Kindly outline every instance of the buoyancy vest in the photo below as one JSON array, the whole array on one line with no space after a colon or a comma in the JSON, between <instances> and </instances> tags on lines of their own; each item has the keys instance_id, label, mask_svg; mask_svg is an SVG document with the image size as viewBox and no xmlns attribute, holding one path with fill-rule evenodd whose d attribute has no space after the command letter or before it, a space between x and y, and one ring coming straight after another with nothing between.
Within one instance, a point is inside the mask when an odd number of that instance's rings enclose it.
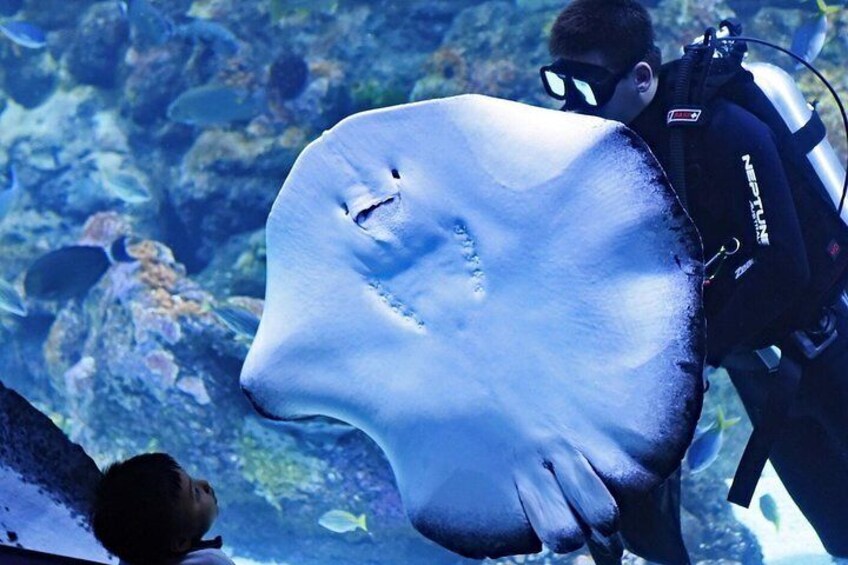
<instances>
[{"instance_id":1,"label":"buoyancy vest","mask_svg":"<svg viewBox=\"0 0 848 565\"><path fill-rule=\"evenodd\" d=\"M700 181L686 172L702 170L703 151L707 149L694 142L686 130L706 123L717 99L729 100L754 115L772 131L790 186L804 242L810 274L810 279L803 292L755 341L761 344L774 344L793 331L815 327L821 321L822 309L836 302L848 283L848 226L838 214L834 196L834 176L841 187L845 172L841 169L824 171L814 165L811 153L825 149L833 153L826 138L826 129L814 107L794 108L794 115L808 115L807 123L793 129L778 109L804 101L790 76L776 67L761 63L742 66L743 46L736 45L717 56L714 49L689 49L682 59L671 66L668 79L674 90L671 107L667 116L667 125L671 128L670 179L686 205L687 195ZM704 249L708 258L718 250Z\"/></svg>"}]
</instances>

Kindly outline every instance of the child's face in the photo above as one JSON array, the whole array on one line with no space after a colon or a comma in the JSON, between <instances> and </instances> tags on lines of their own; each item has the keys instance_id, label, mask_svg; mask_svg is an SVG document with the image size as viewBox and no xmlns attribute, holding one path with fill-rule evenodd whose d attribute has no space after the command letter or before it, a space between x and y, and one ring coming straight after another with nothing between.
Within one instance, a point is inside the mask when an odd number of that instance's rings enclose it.
<instances>
[{"instance_id":1,"label":"child's face","mask_svg":"<svg viewBox=\"0 0 848 565\"><path fill-rule=\"evenodd\" d=\"M199 540L210 528L218 513L217 499L213 489L206 480L196 479L187 474L184 470L180 469L181 481L180 497L176 507L178 527L177 550L182 551L188 550L193 542Z\"/></svg>"}]
</instances>

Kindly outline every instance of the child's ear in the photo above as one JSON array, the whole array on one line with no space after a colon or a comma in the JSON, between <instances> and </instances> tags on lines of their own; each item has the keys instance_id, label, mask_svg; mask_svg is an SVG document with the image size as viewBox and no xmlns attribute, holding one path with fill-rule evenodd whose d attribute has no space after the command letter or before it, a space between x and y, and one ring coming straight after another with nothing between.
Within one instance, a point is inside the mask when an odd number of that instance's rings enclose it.
<instances>
[{"instance_id":1,"label":"child's ear","mask_svg":"<svg viewBox=\"0 0 848 565\"><path fill-rule=\"evenodd\" d=\"M171 544L171 551L176 554L180 554L185 553L190 549L192 544L190 539L184 536L180 536L172 539Z\"/></svg>"}]
</instances>

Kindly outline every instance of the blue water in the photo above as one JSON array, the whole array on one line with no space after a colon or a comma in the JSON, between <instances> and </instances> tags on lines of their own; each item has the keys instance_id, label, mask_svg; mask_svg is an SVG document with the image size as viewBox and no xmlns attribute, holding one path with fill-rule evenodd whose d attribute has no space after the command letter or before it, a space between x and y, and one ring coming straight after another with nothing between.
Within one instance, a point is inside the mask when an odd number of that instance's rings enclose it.
<instances>
[{"instance_id":1,"label":"blue water","mask_svg":"<svg viewBox=\"0 0 848 565\"><path fill-rule=\"evenodd\" d=\"M221 0L104 1L74 0L0 0L0 24L9 23L0 43L0 186L10 186L13 165L22 190L0 211L0 277L21 291L30 265L49 251L76 244L107 247L123 234L135 263L113 265L93 286L61 300L27 298L27 318L0 311L0 381L22 393L101 465L145 451L168 450L193 474L210 479L219 495L222 513L212 532L223 535L227 550L239 558L296 565L363 564L448 564L468 562L428 541L408 525L386 459L364 434L334 421L274 425L256 416L238 389L238 375L264 295L265 273L264 223L278 189L303 147L344 117L369 109L471 92L556 108L539 85L538 67L549 62L546 35L562 1L359 0L288 2ZM729 430L717 461L703 473L684 476L684 532L694 561L728 559L750 564L785 558L774 548L762 550L749 527L763 518L754 515L745 527L723 499L750 426L745 422ZM807 4L669 0L649 4L665 60L679 56L681 46L731 14L739 14L749 33L789 47L797 30L817 12ZM845 84L846 18L841 11L830 15L822 49L815 63L842 93ZM809 74L795 75L810 98L816 98L836 150L844 157L845 147L835 106ZM334 508L368 516L369 532L333 533L318 524L319 517ZM708 417L720 403L728 416L745 416L726 378L718 375L706 403ZM799 526L783 531L784 539L806 544L807 526L788 505L780 509ZM498 563L573 563L577 557L548 554ZM44 275L64 285L83 264L65 263ZM781 55L754 47L750 58L795 67ZM215 307L241 308L234 322L212 314Z\"/></svg>"}]
</instances>

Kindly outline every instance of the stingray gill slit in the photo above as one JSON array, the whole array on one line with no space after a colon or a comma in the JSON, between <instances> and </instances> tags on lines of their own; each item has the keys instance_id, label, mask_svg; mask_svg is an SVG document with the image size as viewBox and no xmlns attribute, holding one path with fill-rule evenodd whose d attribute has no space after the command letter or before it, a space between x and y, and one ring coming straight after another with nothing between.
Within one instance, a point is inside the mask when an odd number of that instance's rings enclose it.
<instances>
[{"instance_id":1,"label":"stingray gill slit","mask_svg":"<svg viewBox=\"0 0 848 565\"><path fill-rule=\"evenodd\" d=\"M423 332L425 328L425 323L418 315L415 310L402 301L379 281L375 279L370 279L367 283L368 287L383 305L390 311L392 315L398 317L403 323L408 324L414 331Z\"/></svg>"},{"instance_id":2,"label":"stingray gill slit","mask_svg":"<svg viewBox=\"0 0 848 565\"><path fill-rule=\"evenodd\" d=\"M464 223L459 222L454 225L454 234L458 243L472 282L474 294L480 297L485 293L485 283L486 277L478 251L477 241L471 234Z\"/></svg>"}]
</instances>

